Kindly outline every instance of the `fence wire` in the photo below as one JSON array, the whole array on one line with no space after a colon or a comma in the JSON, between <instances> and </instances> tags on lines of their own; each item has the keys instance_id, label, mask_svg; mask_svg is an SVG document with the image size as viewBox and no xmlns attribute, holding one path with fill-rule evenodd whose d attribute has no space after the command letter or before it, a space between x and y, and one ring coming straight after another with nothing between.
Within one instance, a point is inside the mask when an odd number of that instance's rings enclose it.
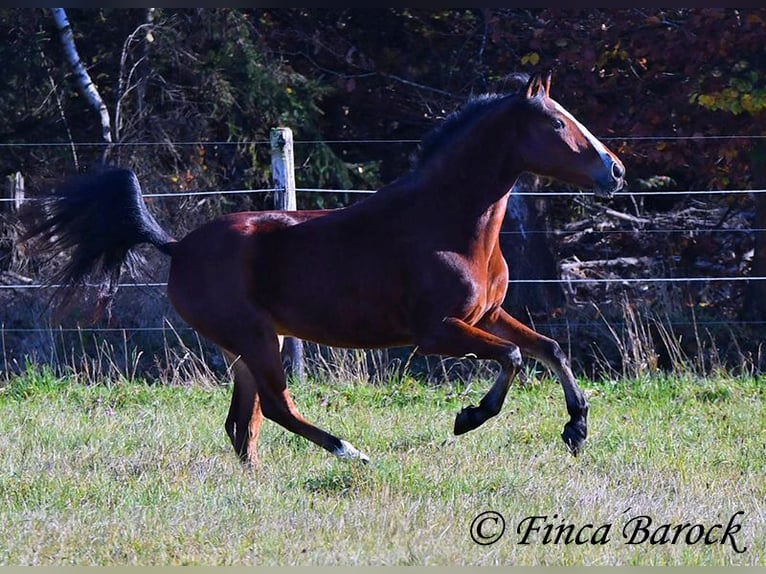
<instances>
[{"instance_id":1,"label":"fence wire","mask_svg":"<svg viewBox=\"0 0 766 574\"><path fill-rule=\"evenodd\" d=\"M609 284L630 285L658 283L663 284L684 284L706 282L750 283L766 280L763 276L693 276L689 277L668 277L517 279L508 282L527 284ZM752 195L766 193L765 189L661 190L638 190L618 192L613 197L704 196L723 196ZM116 328L103 327L81 328L15 328L0 324L0 331L5 333L74 332L153 332L192 331L191 327L147 326ZM667 229L626 229L592 230L593 234L629 233L634 232L658 234L749 233L766 232L765 228L723 228L703 229L671 228ZM729 135L662 136L613 136L600 138L605 141L691 141L748 139L755 140L766 139L766 135ZM224 190L194 190L152 193L146 193L143 197L166 199L196 197L273 193L280 190L274 188ZM295 140L294 145L317 145L406 144L417 145L421 141L416 139L377 139L339 140ZM2 142L0 148L65 147L104 147L105 142L40 142L36 143ZM671 321L672 326L727 326L734 322L739 325L758 326L766 325L765 321L731 320ZM541 191L513 190L515 195L551 198L564 197L584 197L587 193L562 189ZM235 141L191 141L173 142L177 146L193 146L270 145L269 140ZM373 189L339 189L305 187L295 189L299 193L371 194L377 191ZM0 284L0 290L47 290L57 288L61 285L34 283ZM605 325L597 321L577 321L557 322L553 320L543 322L547 327L570 328ZM138 288L151 289L168 287L166 282L127 282L119 284L119 288ZM538 233L563 236L574 232L566 230L526 230L522 231L501 231L503 235ZM108 145L115 147L166 146L166 142L124 142ZM0 198L0 203L35 201L37 198Z\"/></svg>"}]
</instances>

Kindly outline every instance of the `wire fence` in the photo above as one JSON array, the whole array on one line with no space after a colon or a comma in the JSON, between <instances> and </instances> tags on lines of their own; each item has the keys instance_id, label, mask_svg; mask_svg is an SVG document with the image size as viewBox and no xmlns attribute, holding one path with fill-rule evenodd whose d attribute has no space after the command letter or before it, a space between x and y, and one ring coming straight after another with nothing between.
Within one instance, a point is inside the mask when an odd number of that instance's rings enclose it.
<instances>
[{"instance_id":1,"label":"wire fence","mask_svg":"<svg viewBox=\"0 0 766 574\"><path fill-rule=\"evenodd\" d=\"M763 276L726 275L722 276L644 277L564 277L545 279L513 279L514 284L560 284L564 285L587 284L595 285L688 284L709 282L742 283L758 282L766 280ZM614 197L639 197L742 196L766 193L766 189L744 189L674 190L661 189L657 190L636 190L617 192ZM643 234L687 234L697 236L704 233L716 234L725 233L751 234L766 232L764 228L698 228L670 227L659 229L592 229L589 233L605 235L638 231ZM189 190L143 194L145 198L178 199L182 198L273 193L280 190L274 188L210 190ZM750 139L766 139L766 135L698 135L688 136L666 135L655 136L603 137L603 141L684 141ZM392 144L419 145L420 139L366 139L362 140L294 140L295 145L327 144L331 145ZM65 147L105 147L104 142L50 142L24 143L2 142L0 148ZM179 328L164 325L159 327L146 326L122 328L95 327L91 328L56 328L56 332L86 332L167 331ZM515 195L551 198L586 196L583 192L560 189L540 190L514 190ZM174 146L270 145L268 140L243 141L193 141L173 142ZM296 188L297 193L368 194L376 193L373 189L305 188ZM30 282L0 284L0 291L17 290L53 290L57 285ZM561 229L531 229L520 231L500 231L504 235L518 235L541 234L559 236L571 234L573 230ZM160 289L168 286L165 281L151 282L122 282L120 288ZM27 333L49 331L51 329L6 327L0 320L0 327L4 332ZM167 142L126 142L109 145L126 147L149 146L166 146ZM569 327L597 324L599 322L557 322L553 320L545 323L550 326ZM733 321L713 319L701 322L694 321L694 325L727 326ZM0 198L0 203L33 201L37 198ZM766 324L761 321L736 320L737 324L758 326ZM692 323L679 320L672 323L679 326Z\"/></svg>"},{"instance_id":2,"label":"wire fence","mask_svg":"<svg viewBox=\"0 0 766 574\"><path fill-rule=\"evenodd\" d=\"M614 194L613 198L648 196L654 197L663 196L688 196L692 195L707 196L715 196L754 195L766 193L766 189L733 189L731 190L667 190L619 192ZM278 188L260 188L256 189L182 191L143 194L143 198L178 198L204 196L247 195L277 192ZM559 197L585 197L585 193L577 191L557 190L533 191L519 191L513 191L516 195L554 198ZM373 194L378 190L364 189L334 188L299 188L295 189L299 193L357 194ZM14 203L35 201L39 198L0 198L1 203Z\"/></svg>"},{"instance_id":3,"label":"wire fence","mask_svg":"<svg viewBox=\"0 0 766 574\"><path fill-rule=\"evenodd\" d=\"M602 141L618 141L622 142L641 141L696 141L737 140L757 140L766 139L766 135L754 134L695 134L689 135L667 134L641 136L629 135L595 136ZM53 147L108 147L112 148L121 147L166 147L170 142L159 142L137 141L106 143L102 141L82 142L70 142L52 141L50 142L0 142L0 148ZM293 143L305 145L353 145L376 144L388 145L393 144L419 144L423 140L408 138L391 139L385 138L347 139L296 139ZM172 146L231 146L270 145L270 139L257 139L255 140L185 140L172 142Z\"/></svg>"}]
</instances>

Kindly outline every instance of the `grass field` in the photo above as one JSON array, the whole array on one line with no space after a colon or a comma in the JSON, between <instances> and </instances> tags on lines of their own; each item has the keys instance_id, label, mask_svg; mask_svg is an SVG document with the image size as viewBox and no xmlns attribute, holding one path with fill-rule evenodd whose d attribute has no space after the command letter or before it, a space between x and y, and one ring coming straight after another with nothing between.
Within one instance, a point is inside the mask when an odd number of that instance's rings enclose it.
<instances>
[{"instance_id":1,"label":"grass field","mask_svg":"<svg viewBox=\"0 0 766 574\"><path fill-rule=\"evenodd\" d=\"M0 395L0 564L28 564L243 564L554 565L599 564L665 565L669 564L750 565L766 564L766 381L762 378L655 377L615 382L581 382L591 401L589 446L578 459L568 454L559 436L566 417L561 387L546 378L512 389L502 414L475 431L457 438L450 435L455 413L466 404L477 401L489 383L476 380L468 389L451 384L430 386L406 377L386 385L315 381L294 389L295 401L309 419L354 443L373 459L369 465L341 461L266 420L261 436L261 468L245 470L234 456L222 427L231 391L226 385L164 386L124 381L86 384L31 368L26 375L6 381ZM478 545L471 534L489 539L500 534L500 518L489 514L481 524L473 519L486 510L500 512L507 527L495 544ZM672 545L673 526L689 523Z\"/></svg>"}]
</instances>

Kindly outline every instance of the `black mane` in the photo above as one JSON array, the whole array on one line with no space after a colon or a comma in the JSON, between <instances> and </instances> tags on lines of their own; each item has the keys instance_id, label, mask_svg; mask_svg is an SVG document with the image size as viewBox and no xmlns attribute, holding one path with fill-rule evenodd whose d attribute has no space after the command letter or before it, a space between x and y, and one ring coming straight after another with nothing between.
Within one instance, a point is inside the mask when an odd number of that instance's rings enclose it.
<instances>
[{"instance_id":1,"label":"black mane","mask_svg":"<svg viewBox=\"0 0 766 574\"><path fill-rule=\"evenodd\" d=\"M515 73L508 76L504 83L509 84L512 89L507 93L486 93L472 98L458 110L449 115L446 119L429 132L422 140L417 164L418 168L440 152L445 146L449 144L462 129L471 124L488 110L492 109L498 102L517 96L526 85L529 79L529 75L522 73Z\"/></svg>"}]
</instances>

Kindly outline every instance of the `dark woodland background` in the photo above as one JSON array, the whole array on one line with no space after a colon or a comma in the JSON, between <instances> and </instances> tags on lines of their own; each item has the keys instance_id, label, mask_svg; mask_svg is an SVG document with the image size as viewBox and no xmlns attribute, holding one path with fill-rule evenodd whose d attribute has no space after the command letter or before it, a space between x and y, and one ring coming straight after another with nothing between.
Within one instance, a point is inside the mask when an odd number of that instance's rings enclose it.
<instances>
[{"instance_id":1,"label":"dark woodland background","mask_svg":"<svg viewBox=\"0 0 766 574\"><path fill-rule=\"evenodd\" d=\"M84 98L65 58L59 33L49 9L0 9L0 56L4 73L0 88L0 171L3 175L2 198L18 198L21 177L26 198L46 191L67 174L86 171L102 160L135 169L146 193L179 193L178 197L150 199L150 209L178 237L221 212L272 207L271 193L185 196L181 192L272 188L269 129L284 125L294 130L298 188L374 189L408 171L419 140L436 124L472 96L503 89L511 72L553 71L552 95L622 157L627 169L627 193L606 204L587 196L558 196L562 183L525 177L520 187L552 193L514 198L502 241L515 278L663 278L710 277L710 281L513 284L505 305L521 319L562 341L578 367L591 372L623 368L626 355L646 353L655 368L672 367L676 348L711 365L721 360L763 368L761 347L766 331L766 281L715 281L715 277L766 277L766 194L756 192L766 187L766 9L352 9L67 9L77 49L109 112L112 142L104 142L99 115ZM141 372L169 368L168 344L197 345L216 369L221 363L174 315L161 288L122 288L111 321L90 322L87 301L62 316L52 316L44 290L27 288L44 280L57 261L39 261L20 241L15 202L0 202L0 320L2 331L2 370L16 370L32 359L71 364L108 343ZM298 194L298 208L338 207L364 196L340 192ZM148 263L139 282L164 282L167 264L147 250ZM634 339L644 328L650 348L644 350ZM522 242L518 221L535 232ZM117 331L68 331L77 327ZM709 190L731 191L725 194L692 193Z\"/></svg>"}]
</instances>

